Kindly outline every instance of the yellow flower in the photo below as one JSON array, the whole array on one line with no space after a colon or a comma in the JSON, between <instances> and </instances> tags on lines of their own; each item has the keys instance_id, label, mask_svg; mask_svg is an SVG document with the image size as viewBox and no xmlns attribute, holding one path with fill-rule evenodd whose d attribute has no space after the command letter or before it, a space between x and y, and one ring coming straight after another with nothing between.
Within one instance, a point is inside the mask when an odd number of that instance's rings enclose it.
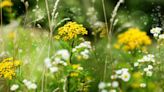
<instances>
[{"instance_id":1,"label":"yellow flower","mask_svg":"<svg viewBox=\"0 0 164 92\"><path fill-rule=\"evenodd\" d=\"M79 35L84 35L88 34L87 30L82 26L84 25L78 24L75 22L68 22L68 23L64 25L64 26L59 28L58 31L58 35L54 37L57 39L61 39L60 38L66 41L66 40L70 40L77 37Z\"/></svg>"},{"instance_id":2,"label":"yellow flower","mask_svg":"<svg viewBox=\"0 0 164 92\"><path fill-rule=\"evenodd\" d=\"M81 66L78 64L74 64L73 63L72 68L76 70L77 69Z\"/></svg>"},{"instance_id":3,"label":"yellow flower","mask_svg":"<svg viewBox=\"0 0 164 92\"><path fill-rule=\"evenodd\" d=\"M8 34L8 38L13 39L17 36L16 35L15 32L11 32Z\"/></svg>"},{"instance_id":4,"label":"yellow flower","mask_svg":"<svg viewBox=\"0 0 164 92\"><path fill-rule=\"evenodd\" d=\"M11 57L12 58L8 58L4 59L1 63L0 61L0 79L2 77L3 78L11 80L13 76L14 77L16 75L15 70L16 72L16 68L20 65L20 61L16 60L15 60Z\"/></svg>"},{"instance_id":5,"label":"yellow flower","mask_svg":"<svg viewBox=\"0 0 164 92\"><path fill-rule=\"evenodd\" d=\"M0 8L6 7L10 7L14 4L9 0L5 0L1 2L0 3Z\"/></svg>"},{"instance_id":6,"label":"yellow flower","mask_svg":"<svg viewBox=\"0 0 164 92\"><path fill-rule=\"evenodd\" d=\"M71 72L70 75L72 77L76 77L80 74L77 72Z\"/></svg>"},{"instance_id":7,"label":"yellow flower","mask_svg":"<svg viewBox=\"0 0 164 92\"><path fill-rule=\"evenodd\" d=\"M126 32L119 35L118 36L118 42L113 46L118 49L119 49L121 48L126 51L131 51L137 49L141 49L148 45L150 45L152 41L151 40L149 37L150 36L147 36L146 32L139 31L141 30L137 28L129 28Z\"/></svg>"}]
</instances>

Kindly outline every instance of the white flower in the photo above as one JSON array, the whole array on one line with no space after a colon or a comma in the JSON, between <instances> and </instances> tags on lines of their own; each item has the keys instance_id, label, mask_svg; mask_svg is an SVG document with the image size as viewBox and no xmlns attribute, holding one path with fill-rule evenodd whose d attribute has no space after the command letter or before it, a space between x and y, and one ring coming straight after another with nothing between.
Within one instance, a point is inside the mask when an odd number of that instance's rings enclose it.
<instances>
[{"instance_id":1,"label":"white flower","mask_svg":"<svg viewBox=\"0 0 164 92\"><path fill-rule=\"evenodd\" d=\"M148 65L148 69L150 70L154 68L153 67L152 65Z\"/></svg>"},{"instance_id":2,"label":"white flower","mask_svg":"<svg viewBox=\"0 0 164 92\"><path fill-rule=\"evenodd\" d=\"M154 55L150 54L143 56L143 58L139 59L138 62L155 62Z\"/></svg>"},{"instance_id":3,"label":"white flower","mask_svg":"<svg viewBox=\"0 0 164 92\"><path fill-rule=\"evenodd\" d=\"M152 76L153 72L151 71L147 71L146 74L146 76L150 76L148 77Z\"/></svg>"},{"instance_id":4,"label":"white flower","mask_svg":"<svg viewBox=\"0 0 164 92\"><path fill-rule=\"evenodd\" d=\"M107 85L103 82L100 82L98 86L99 89L104 89L106 86Z\"/></svg>"},{"instance_id":5,"label":"white flower","mask_svg":"<svg viewBox=\"0 0 164 92\"><path fill-rule=\"evenodd\" d=\"M63 49L58 51L57 50L56 55L59 55L63 58L61 59L68 60L69 60L70 54L68 51L69 50Z\"/></svg>"},{"instance_id":6,"label":"white flower","mask_svg":"<svg viewBox=\"0 0 164 92\"><path fill-rule=\"evenodd\" d=\"M47 68L50 68L52 66L51 61L51 59L50 58L46 58L44 61L45 64Z\"/></svg>"},{"instance_id":7,"label":"white flower","mask_svg":"<svg viewBox=\"0 0 164 92\"><path fill-rule=\"evenodd\" d=\"M78 49L74 48L73 47L72 52L76 52L76 50Z\"/></svg>"},{"instance_id":8,"label":"white flower","mask_svg":"<svg viewBox=\"0 0 164 92\"><path fill-rule=\"evenodd\" d=\"M12 91L16 91L19 87L19 85L17 84L13 84L10 89Z\"/></svg>"},{"instance_id":9,"label":"white flower","mask_svg":"<svg viewBox=\"0 0 164 92\"><path fill-rule=\"evenodd\" d=\"M91 49L91 42L87 41L85 41L79 44L79 45L74 48L78 49L81 48L86 48ZM74 49L73 48L73 50L74 50Z\"/></svg>"},{"instance_id":10,"label":"white flower","mask_svg":"<svg viewBox=\"0 0 164 92\"><path fill-rule=\"evenodd\" d=\"M116 92L116 90L114 89L112 89L108 92Z\"/></svg>"},{"instance_id":11,"label":"white flower","mask_svg":"<svg viewBox=\"0 0 164 92\"><path fill-rule=\"evenodd\" d=\"M130 73L128 72L123 72L121 76L121 79L126 82L129 81L130 77Z\"/></svg>"},{"instance_id":12,"label":"white flower","mask_svg":"<svg viewBox=\"0 0 164 92\"><path fill-rule=\"evenodd\" d=\"M162 30L162 28L158 27L154 28L153 28L149 31L155 36L153 37L158 37L158 36Z\"/></svg>"},{"instance_id":13,"label":"white flower","mask_svg":"<svg viewBox=\"0 0 164 92\"><path fill-rule=\"evenodd\" d=\"M105 89L104 89L100 92L109 92Z\"/></svg>"},{"instance_id":14,"label":"white flower","mask_svg":"<svg viewBox=\"0 0 164 92\"><path fill-rule=\"evenodd\" d=\"M137 62L135 62L134 65L136 67L140 64Z\"/></svg>"},{"instance_id":15,"label":"white flower","mask_svg":"<svg viewBox=\"0 0 164 92\"><path fill-rule=\"evenodd\" d=\"M37 87L38 86L34 83L32 83L32 82L25 79L24 78L23 82L25 86L29 89L36 89Z\"/></svg>"},{"instance_id":16,"label":"white flower","mask_svg":"<svg viewBox=\"0 0 164 92\"><path fill-rule=\"evenodd\" d=\"M162 35L159 35L159 39L162 39L160 40L164 39L164 34L160 34Z\"/></svg>"},{"instance_id":17,"label":"white flower","mask_svg":"<svg viewBox=\"0 0 164 92\"><path fill-rule=\"evenodd\" d=\"M29 88L27 89L36 89L37 87L38 86L34 83L33 83L27 87Z\"/></svg>"},{"instance_id":18,"label":"white flower","mask_svg":"<svg viewBox=\"0 0 164 92\"><path fill-rule=\"evenodd\" d=\"M51 67L50 70L51 73L56 73L58 71L58 67Z\"/></svg>"},{"instance_id":19,"label":"white flower","mask_svg":"<svg viewBox=\"0 0 164 92\"><path fill-rule=\"evenodd\" d=\"M117 69L116 74L121 74L122 72L122 70L118 70Z\"/></svg>"},{"instance_id":20,"label":"white flower","mask_svg":"<svg viewBox=\"0 0 164 92\"><path fill-rule=\"evenodd\" d=\"M145 83L141 83L140 86L140 87L145 88L146 86L146 84Z\"/></svg>"},{"instance_id":21,"label":"white flower","mask_svg":"<svg viewBox=\"0 0 164 92\"><path fill-rule=\"evenodd\" d=\"M144 68L144 71L147 72L150 70L148 68Z\"/></svg>"},{"instance_id":22,"label":"white flower","mask_svg":"<svg viewBox=\"0 0 164 92\"><path fill-rule=\"evenodd\" d=\"M158 37L158 34L156 33L152 35L155 37Z\"/></svg>"},{"instance_id":23,"label":"white flower","mask_svg":"<svg viewBox=\"0 0 164 92\"><path fill-rule=\"evenodd\" d=\"M117 81L113 81L112 83L112 87L115 88L116 88L120 85L119 84Z\"/></svg>"},{"instance_id":24,"label":"white flower","mask_svg":"<svg viewBox=\"0 0 164 92\"><path fill-rule=\"evenodd\" d=\"M57 57L56 56L55 61L58 65L61 61L61 59Z\"/></svg>"},{"instance_id":25,"label":"white flower","mask_svg":"<svg viewBox=\"0 0 164 92\"><path fill-rule=\"evenodd\" d=\"M84 59L88 59L89 57L89 51L90 50L86 49L80 53L83 57Z\"/></svg>"}]
</instances>

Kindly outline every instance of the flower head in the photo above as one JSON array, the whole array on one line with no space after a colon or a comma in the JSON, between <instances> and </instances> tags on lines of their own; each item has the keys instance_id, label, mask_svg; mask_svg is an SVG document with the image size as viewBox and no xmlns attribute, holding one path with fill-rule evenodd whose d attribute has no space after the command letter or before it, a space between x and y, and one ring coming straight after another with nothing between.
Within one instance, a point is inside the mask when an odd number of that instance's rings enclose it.
<instances>
[{"instance_id":1,"label":"flower head","mask_svg":"<svg viewBox=\"0 0 164 92\"><path fill-rule=\"evenodd\" d=\"M12 77L14 77L16 75L15 70L16 72L16 68L20 65L20 61L16 60L15 60L12 58L7 58L3 60L0 64L0 78L3 77L1 78L10 79L11 81Z\"/></svg>"},{"instance_id":2,"label":"flower head","mask_svg":"<svg viewBox=\"0 0 164 92\"><path fill-rule=\"evenodd\" d=\"M12 91L16 91L19 87L19 85L17 84L13 84L10 89Z\"/></svg>"},{"instance_id":3,"label":"flower head","mask_svg":"<svg viewBox=\"0 0 164 92\"><path fill-rule=\"evenodd\" d=\"M137 49L142 49L146 46L151 44L151 38L150 40L149 36L146 35L146 32L139 31L141 30L137 28L129 28L126 32L119 35L118 37L118 41L115 45L115 48L120 48L121 46L123 50L127 51L131 51Z\"/></svg>"},{"instance_id":4,"label":"flower head","mask_svg":"<svg viewBox=\"0 0 164 92\"><path fill-rule=\"evenodd\" d=\"M13 5L13 3L9 0L5 0L1 2L0 3L0 8L7 7L9 7Z\"/></svg>"},{"instance_id":5,"label":"flower head","mask_svg":"<svg viewBox=\"0 0 164 92\"><path fill-rule=\"evenodd\" d=\"M78 24L75 22L68 22L68 23L64 25L64 26L59 28L58 31L58 35L54 37L57 39L61 39L60 38L66 41L66 40L70 40L77 37L79 35L84 35L88 34L87 30L82 26L84 25Z\"/></svg>"}]
</instances>

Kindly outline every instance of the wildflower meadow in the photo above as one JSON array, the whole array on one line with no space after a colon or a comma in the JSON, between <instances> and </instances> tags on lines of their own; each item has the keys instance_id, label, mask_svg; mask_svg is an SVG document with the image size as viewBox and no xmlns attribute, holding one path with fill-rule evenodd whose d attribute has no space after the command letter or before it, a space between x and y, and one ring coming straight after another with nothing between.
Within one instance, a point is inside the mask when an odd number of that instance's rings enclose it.
<instances>
[{"instance_id":1,"label":"wildflower meadow","mask_svg":"<svg viewBox=\"0 0 164 92\"><path fill-rule=\"evenodd\" d=\"M164 92L164 14L164 0L0 0L0 92Z\"/></svg>"}]
</instances>

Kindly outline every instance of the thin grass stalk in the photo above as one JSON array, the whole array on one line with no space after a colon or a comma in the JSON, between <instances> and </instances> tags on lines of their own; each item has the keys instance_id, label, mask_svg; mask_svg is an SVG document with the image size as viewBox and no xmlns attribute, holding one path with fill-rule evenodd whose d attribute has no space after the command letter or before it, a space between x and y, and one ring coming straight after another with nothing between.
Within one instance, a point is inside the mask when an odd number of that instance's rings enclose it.
<instances>
[{"instance_id":1,"label":"thin grass stalk","mask_svg":"<svg viewBox=\"0 0 164 92\"><path fill-rule=\"evenodd\" d=\"M109 34L108 20L107 19L106 10L104 0L102 0L103 12L104 14L105 24L107 35L108 41L110 45L111 43L111 34ZM106 75L106 71L108 60L108 56L106 56L106 58L104 66L104 70L103 81L105 81ZM111 49L110 51L110 56L111 54ZM111 59L112 59L112 58L111 57Z\"/></svg>"},{"instance_id":2,"label":"thin grass stalk","mask_svg":"<svg viewBox=\"0 0 164 92\"><path fill-rule=\"evenodd\" d=\"M105 22L107 33L109 43L107 44L110 46L109 50L110 48L109 52L110 56L110 61L114 60L112 58L112 52L111 48L112 40L112 32L115 19L115 18L117 14L117 12L119 8L120 4L124 2L124 0L119 0L116 5L112 13L112 15L110 21L110 25L108 28L108 22L107 18L106 13L105 3L104 0L102 0L103 11L104 15ZM108 56L107 56L105 61L104 68L104 72L103 81L105 81L106 75L106 70L108 63ZM112 72L114 68L113 65L112 63L112 65Z\"/></svg>"},{"instance_id":3,"label":"thin grass stalk","mask_svg":"<svg viewBox=\"0 0 164 92\"><path fill-rule=\"evenodd\" d=\"M48 0L45 0L46 9L47 13L48 22L49 26L49 32L50 30L49 35L49 41L48 52L48 56L50 59L50 54L51 48L53 37L53 26L51 24L51 18L48 4ZM42 92L44 92L44 80L45 82L45 86L46 84L45 77L46 69L44 65L44 68L42 80ZM59 0L57 0L55 3L55 6L54 9L55 7L54 12L55 14L56 10Z\"/></svg>"}]
</instances>

